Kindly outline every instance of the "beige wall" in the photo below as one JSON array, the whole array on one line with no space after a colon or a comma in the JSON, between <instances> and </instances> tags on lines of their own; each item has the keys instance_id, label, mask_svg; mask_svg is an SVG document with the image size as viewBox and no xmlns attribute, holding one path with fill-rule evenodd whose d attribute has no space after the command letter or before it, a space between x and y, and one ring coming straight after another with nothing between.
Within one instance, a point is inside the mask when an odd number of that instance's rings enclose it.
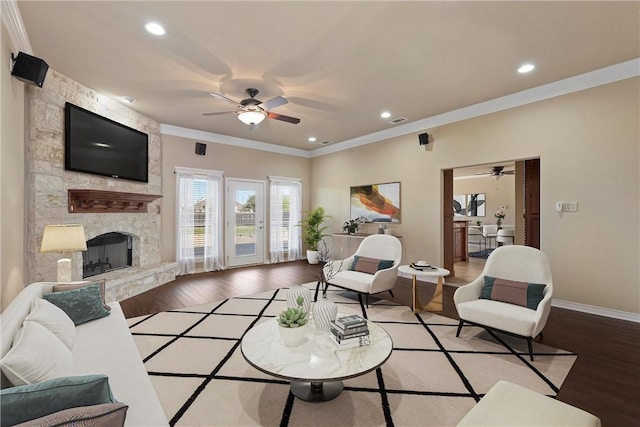
<instances>
[{"instance_id":1,"label":"beige wall","mask_svg":"<svg viewBox=\"0 0 640 427\"><path fill-rule=\"evenodd\" d=\"M434 263L442 263L442 228L441 209L442 169L537 157L541 158L541 247L550 259L557 299L640 314L640 272L638 268L640 232L640 199L639 79L635 78L428 130L434 139L426 149L419 147L416 134L408 135L312 159L312 204L325 206L336 228L349 216L349 185L391 181L402 181L402 223L394 228L404 236L405 254L408 260L426 259ZM560 215L555 212L555 201L578 201L579 212Z\"/></svg>"},{"instance_id":2,"label":"beige wall","mask_svg":"<svg viewBox=\"0 0 640 427\"><path fill-rule=\"evenodd\" d=\"M24 124L25 84L12 77L10 72L11 66L11 48L5 28L2 25L0 64L1 123L0 148L0 280L1 287L0 303L3 310L24 286L25 210L25 187L24 146L25 128Z\"/></svg>"},{"instance_id":3,"label":"beige wall","mask_svg":"<svg viewBox=\"0 0 640 427\"><path fill-rule=\"evenodd\" d=\"M163 261L175 261L175 185L174 166L208 169L224 171L224 176L228 178L239 178L261 180L266 180L269 175L297 177L302 179L302 204L304 212L309 209L310 192L309 177L310 159L220 144L207 142L206 156L195 155L195 140L172 136L163 135L162 150L163 191L162 206L162 250L161 255ZM266 200L268 204L268 184L266 190Z\"/></svg>"},{"instance_id":4,"label":"beige wall","mask_svg":"<svg viewBox=\"0 0 640 427\"><path fill-rule=\"evenodd\" d=\"M485 207L486 216L482 217L471 216L466 217L473 225L479 220L485 225L490 225L496 223L495 213L503 206L508 207L504 211L506 215L503 221L504 225L515 225L515 179L514 175L504 175L498 180L491 176L482 176L475 178L462 179L454 180L454 194L461 194L484 193L486 198Z\"/></svg>"}]
</instances>

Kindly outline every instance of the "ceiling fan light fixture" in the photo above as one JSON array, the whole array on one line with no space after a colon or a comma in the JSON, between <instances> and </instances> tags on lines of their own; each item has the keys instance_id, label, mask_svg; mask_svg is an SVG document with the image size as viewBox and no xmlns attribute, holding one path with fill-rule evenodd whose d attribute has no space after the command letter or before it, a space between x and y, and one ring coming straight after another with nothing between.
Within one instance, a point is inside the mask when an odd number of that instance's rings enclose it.
<instances>
[{"instance_id":1,"label":"ceiling fan light fixture","mask_svg":"<svg viewBox=\"0 0 640 427\"><path fill-rule=\"evenodd\" d=\"M238 119L245 124L251 126L260 124L264 120L266 116L263 112L259 111L249 110L251 111L243 111L238 114Z\"/></svg>"}]
</instances>

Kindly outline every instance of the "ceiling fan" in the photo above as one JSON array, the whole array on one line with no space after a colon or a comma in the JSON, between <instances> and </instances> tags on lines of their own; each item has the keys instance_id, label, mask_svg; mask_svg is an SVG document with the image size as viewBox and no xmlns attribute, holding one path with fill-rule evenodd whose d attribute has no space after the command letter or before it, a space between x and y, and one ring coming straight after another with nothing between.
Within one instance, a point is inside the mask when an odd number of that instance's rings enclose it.
<instances>
[{"instance_id":1,"label":"ceiling fan","mask_svg":"<svg viewBox=\"0 0 640 427\"><path fill-rule=\"evenodd\" d=\"M515 170L504 170L504 166L492 166L490 172L486 172L475 174L477 175L481 175L492 176L498 179L505 175L511 175L515 174Z\"/></svg>"},{"instance_id":2,"label":"ceiling fan","mask_svg":"<svg viewBox=\"0 0 640 427\"><path fill-rule=\"evenodd\" d=\"M232 113L236 113L239 120L253 128L255 128L266 118L278 120L294 124L298 124L301 120L300 119L268 111L272 109L288 103L287 99L281 96L275 97L263 103L254 97L260 92L254 88L249 88L244 91L250 96L239 102L233 100L219 93L210 93L210 95L219 98L236 105L237 109L229 111L219 112L203 113L203 116L212 116Z\"/></svg>"}]
</instances>

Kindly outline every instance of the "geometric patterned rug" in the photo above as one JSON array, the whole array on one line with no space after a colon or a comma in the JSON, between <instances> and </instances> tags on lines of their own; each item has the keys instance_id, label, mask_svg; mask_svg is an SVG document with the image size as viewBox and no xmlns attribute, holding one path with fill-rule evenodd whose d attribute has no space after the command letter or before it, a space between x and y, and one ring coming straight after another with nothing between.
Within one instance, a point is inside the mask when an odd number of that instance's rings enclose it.
<instances>
[{"instance_id":1,"label":"geometric patterned rug","mask_svg":"<svg viewBox=\"0 0 640 427\"><path fill-rule=\"evenodd\" d=\"M253 368L244 359L240 351L240 341L244 333L256 323L274 316L285 308L287 288L187 308L128 319L130 328L165 413L171 425L200 426L308 426L312 425L351 426L451 426L455 425L498 380L505 379L552 397L556 396L578 355L534 342L535 362L530 361L525 340L485 330L474 326L464 326L459 338L455 337L457 321L428 312L414 314L410 308L374 298L368 308L359 303L354 293L330 288L327 297L336 303L340 314L360 314L384 328L393 339L393 351L386 363L370 373L344 381L344 391L334 400L321 403L304 402L290 394L288 382L272 377ZM314 291L315 283L304 284Z\"/></svg>"}]
</instances>

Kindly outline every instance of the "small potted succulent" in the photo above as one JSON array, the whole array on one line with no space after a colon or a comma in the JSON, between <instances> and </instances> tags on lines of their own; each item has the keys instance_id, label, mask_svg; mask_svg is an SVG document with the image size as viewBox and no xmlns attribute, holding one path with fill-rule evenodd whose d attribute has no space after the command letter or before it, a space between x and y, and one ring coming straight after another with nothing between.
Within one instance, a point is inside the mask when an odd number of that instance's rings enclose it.
<instances>
[{"instance_id":1,"label":"small potted succulent","mask_svg":"<svg viewBox=\"0 0 640 427\"><path fill-rule=\"evenodd\" d=\"M303 295L299 295L296 300L298 307L290 308L284 310L278 315L277 320L279 326L280 334L286 346L294 346L300 344L304 339L306 332L305 326L308 322L308 313L303 309L304 299Z\"/></svg>"}]
</instances>

